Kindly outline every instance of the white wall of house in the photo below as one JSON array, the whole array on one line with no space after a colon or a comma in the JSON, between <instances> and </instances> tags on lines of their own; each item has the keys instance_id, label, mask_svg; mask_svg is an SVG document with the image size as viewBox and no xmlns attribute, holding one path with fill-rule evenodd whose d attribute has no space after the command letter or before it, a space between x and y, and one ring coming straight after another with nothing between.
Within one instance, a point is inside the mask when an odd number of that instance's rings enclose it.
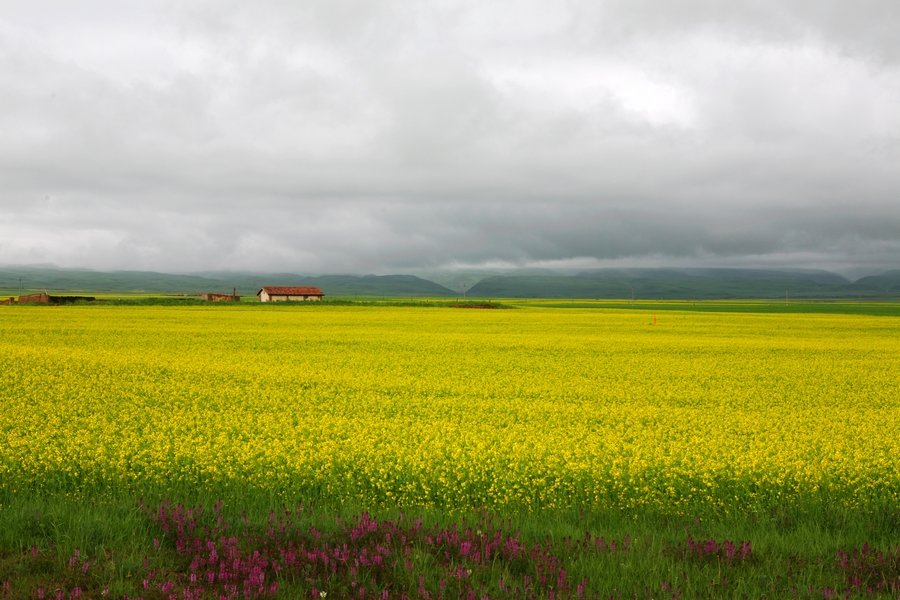
<instances>
[{"instance_id":1,"label":"white wall of house","mask_svg":"<svg viewBox=\"0 0 900 600\"><path fill-rule=\"evenodd\" d=\"M321 296L295 295L270 295L264 290L259 294L260 302L272 302L295 301L317 301L321 300Z\"/></svg>"}]
</instances>

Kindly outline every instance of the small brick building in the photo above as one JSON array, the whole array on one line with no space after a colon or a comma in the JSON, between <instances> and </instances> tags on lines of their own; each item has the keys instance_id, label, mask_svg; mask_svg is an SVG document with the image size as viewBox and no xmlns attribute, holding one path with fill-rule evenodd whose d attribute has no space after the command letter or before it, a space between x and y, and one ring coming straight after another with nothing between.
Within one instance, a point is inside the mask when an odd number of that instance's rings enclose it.
<instances>
[{"instance_id":1,"label":"small brick building","mask_svg":"<svg viewBox=\"0 0 900 600\"><path fill-rule=\"evenodd\" d=\"M240 302L240 296L235 293L230 294L220 293L203 293L199 295L201 299L211 302Z\"/></svg>"}]
</instances>

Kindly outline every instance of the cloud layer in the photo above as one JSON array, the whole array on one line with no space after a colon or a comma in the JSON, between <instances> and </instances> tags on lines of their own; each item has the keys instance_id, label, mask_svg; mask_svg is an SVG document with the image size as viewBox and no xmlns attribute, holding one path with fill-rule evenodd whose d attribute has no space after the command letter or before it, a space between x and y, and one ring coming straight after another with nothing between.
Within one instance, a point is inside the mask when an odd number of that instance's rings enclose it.
<instances>
[{"instance_id":1,"label":"cloud layer","mask_svg":"<svg viewBox=\"0 0 900 600\"><path fill-rule=\"evenodd\" d=\"M58 2L31 0L5 3L0 30L0 262L187 271L227 269L316 272L391 272L464 266L662 264L793 266L877 271L900 266L900 9L893 0L846 3L758 1L511 1L507 2L314 0L303 2Z\"/></svg>"}]
</instances>

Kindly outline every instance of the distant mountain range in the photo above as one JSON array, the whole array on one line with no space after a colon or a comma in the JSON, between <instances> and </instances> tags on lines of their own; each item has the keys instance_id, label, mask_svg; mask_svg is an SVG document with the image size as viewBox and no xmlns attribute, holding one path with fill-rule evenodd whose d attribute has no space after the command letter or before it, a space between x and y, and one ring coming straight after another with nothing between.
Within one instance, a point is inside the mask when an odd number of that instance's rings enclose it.
<instances>
[{"instance_id":1,"label":"distant mountain range","mask_svg":"<svg viewBox=\"0 0 900 600\"><path fill-rule=\"evenodd\" d=\"M235 288L240 295L254 295L263 285L306 285L320 287L327 296L414 296L443 297L456 296L456 292L430 281L411 275L321 275L313 276L285 273L218 272L190 274L174 274L138 271L116 271L110 272L42 267L0 267L0 290L12 293L20 289L37 291L128 292L183 294L197 294L205 292L230 292Z\"/></svg>"},{"instance_id":2,"label":"distant mountain range","mask_svg":"<svg viewBox=\"0 0 900 600\"><path fill-rule=\"evenodd\" d=\"M895 297L900 295L900 270L863 278L853 282L835 273L816 270L774 270L711 268L707 269L661 269L608 269L584 272L572 275L509 275L488 277L473 286L469 292L471 296L500 297L526 297L676 299L779 298L786 296L811 298L820 297Z\"/></svg>"},{"instance_id":3,"label":"distant mountain range","mask_svg":"<svg viewBox=\"0 0 900 600\"><path fill-rule=\"evenodd\" d=\"M900 269L851 281L837 274L819 270L782 270L707 268L657 268L653 269L604 269L570 274L541 271L494 275L482 272L457 273L450 277L434 277L442 282L465 281L469 289L464 294L471 298L501 297L681 299L781 298L787 295L796 298L900 298ZM85 292L127 292L193 294L205 292L230 292L235 287L240 295L254 295L262 285L317 285L329 296L460 297L463 293L422 277L411 275L303 275L288 273L217 272L190 274L174 274L138 271L119 271L109 272L49 267L0 267L0 288L6 295L14 295L20 291Z\"/></svg>"}]
</instances>

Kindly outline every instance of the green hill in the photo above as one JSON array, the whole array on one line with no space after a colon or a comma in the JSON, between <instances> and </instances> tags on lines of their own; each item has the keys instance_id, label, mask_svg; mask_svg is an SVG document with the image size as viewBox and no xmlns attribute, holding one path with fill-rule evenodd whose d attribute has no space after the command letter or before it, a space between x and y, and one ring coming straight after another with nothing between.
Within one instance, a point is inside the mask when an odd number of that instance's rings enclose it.
<instances>
[{"instance_id":1,"label":"green hill","mask_svg":"<svg viewBox=\"0 0 900 600\"><path fill-rule=\"evenodd\" d=\"M869 276L860 279L847 286L847 290L860 293L891 294L895 295L900 293L900 270L892 270L879 275Z\"/></svg>"},{"instance_id":2,"label":"green hill","mask_svg":"<svg viewBox=\"0 0 900 600\"><path fill-rule=\"evenodd\" d=\"M387 275L381 276L371 275L361 276L339 275L326 275L303 279L312 285L316 285L328 294L343 296L361 295L374 296L404 296L451 297L459 294L436 283L411 275Z\"/></svg>"},{"instance_id":3,"label":"green hill","mask_svg":"<svg viewBox=\"0 0 900 600\"><path fill-rule=\"evenodd\" d=\"M81 269L63 269L52 267L0 267L0 289L7 290L73 292L77 291L104 292L196 293L213 290L208 288L221 284L201 276L138 271L125 271L105 272ZM235 287L229 284L228 291Z\"/></svg>"},{"instance_id":4,"label":"green hill","mask_svg":"<svg viewBox=\"0 0 900 600\"><path fill-rule=\"evenodd\" d=\"M469 297L551 297L669 299L779 298L787 295L791 297L843 297L857 295L855 291L847 288L851 283L839 275L825 271L790 271L743 269L605 269L584 272L573 275L512 275L489 277L476 284L469 292ZM874 291L866 295L879 295Z\"/></svg>"}]
</instances>

